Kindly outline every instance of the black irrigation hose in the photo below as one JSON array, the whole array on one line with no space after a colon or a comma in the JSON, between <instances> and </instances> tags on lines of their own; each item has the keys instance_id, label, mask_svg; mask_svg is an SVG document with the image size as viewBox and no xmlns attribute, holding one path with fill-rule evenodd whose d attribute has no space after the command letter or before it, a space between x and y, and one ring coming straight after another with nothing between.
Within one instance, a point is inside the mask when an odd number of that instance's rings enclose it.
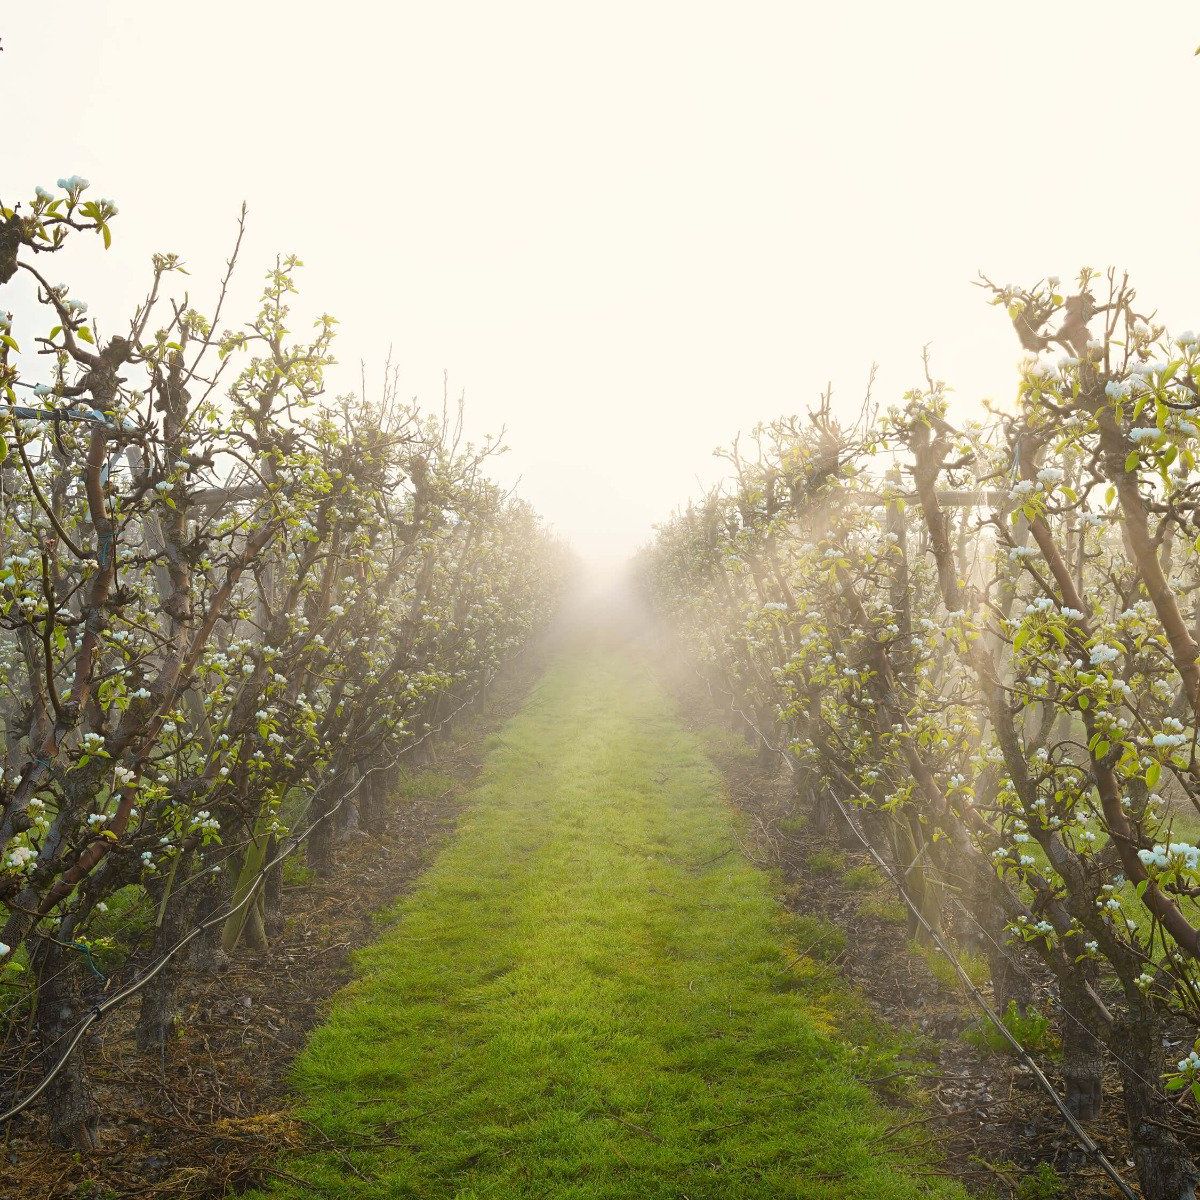
<instances>
[{"instance_id":1,"label":"black irrigation hose","mask_svg":"<svg viewBox=\"0 0 1200 1200\"><path fill-rule=\"evenodd\" d=\"M332 817L336 809L314 821L271 860L262 866L241 900L198 925L171 947L136 979L93 1007L83 1019L64 1051L35 1087L20 1100L0 1115L0 1127L32 1104L63 1069L89 1028L110 1011L126 1001L148 984L180 950L203 932L226 921L254 899L266 875L303 844L318 826ZM360 787L367 777L378 771L390 769L401 761L402 757L433 734L442 729L459 713L471 704L494 680L498 672L493 672L492 676L436 727L429 730L400 750L389 762L368 768L344 793L337 809ZM314 794L329 783L327 779Z\"/></svg>"},{"instance_id":2,"label":"black irrigation hose","mask_svg":"<svg viewBox=\"0 0 1200 1200\"><path fill-rule=\"evenodd\" d=\"M1050 1099L1082 1148L1089 1153L1127 1200L1140 1200L1139 1196L1126 1181L1072 1113L1053 1085L1018 1039L1011 1032L972 981L954 954L909 896L905 887L888 864L867 837L840 798L831 790L828 795L859 842L897 890L901 898L935 945L950 963L969 994L986 1017L995 1027ZM780 756L793 774L796 768L789 754L773 744L739 707L738 712L766 747Z\"/></svg>"}]
</instances>

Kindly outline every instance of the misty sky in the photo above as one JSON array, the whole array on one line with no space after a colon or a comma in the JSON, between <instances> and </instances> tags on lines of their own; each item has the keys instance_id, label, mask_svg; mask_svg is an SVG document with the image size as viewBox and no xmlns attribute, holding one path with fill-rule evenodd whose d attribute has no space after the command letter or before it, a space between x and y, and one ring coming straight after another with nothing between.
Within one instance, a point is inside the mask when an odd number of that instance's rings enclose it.
<instances>
[{"instance_id":1,"label":"misty sky","mask_svg":"<svg viewBox=\"0 0 1200 1200\"><path fill-rule=\"evenodd\" d=\"M1176 328L1200 327L1197 161L1200 11L1183 1L1135 6L1110 0L881 3L411 3L94 0L86 5L5 5L0 17L0 97L5 115L0 195L9 204L64 175L81 174L122 207L108 254L90 237L53 265L109 333L119 331L145 287L151 250L176 250L189 261L197 300L212 294L242 199L251 209L239 294L242 314L276 250L305 259L301 312L329 310L343 322L333 391L355 386L360 358L377 367L392 344L408 393L438 400L445 368L478 433L506 425L512 450L499 468L586 557L611 563L637 548L657 521L719 470L710 452L759 420L806 408L829 379L848 404L860 395L871 361L881 363L877 396L889 399L917 380L923 343L964 404L1012 391L1017 348L1010 327L971 284L978 270L1014 282L1113 264L1130 269L1144 301ZM0 300L22 319L23 301L11 286Z\"/></svg>"}]
</instances>

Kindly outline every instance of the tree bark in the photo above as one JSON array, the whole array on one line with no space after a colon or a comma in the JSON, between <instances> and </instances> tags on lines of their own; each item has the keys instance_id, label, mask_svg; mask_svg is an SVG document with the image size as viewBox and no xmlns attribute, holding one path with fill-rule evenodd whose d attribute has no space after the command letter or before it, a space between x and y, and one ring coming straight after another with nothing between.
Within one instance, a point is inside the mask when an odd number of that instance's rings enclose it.
<instances>
[{"instance_id":1,"label":"tree bark","mask_svg":"<svg viewBox=\"0 0 1200 1200\"><path fill-rule=\"evenodd\" d=\"M59 1059L87 1010L80 994L80 956L76 951L46 940L32 955L32 964L38 980L36 1018L43 1070L49 1071ZM58 1148L89 1152L96 1149L99 1111L88 1084L82 1047L78 1047L49 1084L44 1094L44 1104L49 1117L51 1144Z\"/></svg>"},{"instance_id":2,"label":"tree bark","mask_svg":"<svg viewBox=\"0 0 1200 1200\"><path fill-rule=\"evenodd\" d=\"M334 826L333 817L338 804L330 796L315 796L309 807L307 819L313 826L307 841L307 865L319 878L329 878L335 869L334 853Z\"/></svg>"},{"instance_id":3,"label":"tree bark","mask_svg":"<svg viewBox=\"0 0 1200 1200\"><path fill-rule=\"evenodd\" d=\"M1162 1061L1162 1028L1158 1017L1145 1005L1145 1011L1122 1017L1114 1031L1115 1052L1121 1068L1123 1099L1130 1144L1144 1200L1196 1200L1196 1187L1200 1180L1196 1164L1188 1149L1170 1129L1171 1105L1164 1100L1159 1083Z\"/></svg>"},{"instance_id":4,"label":"tree bark","mask_svg":"<svg viewBox=\"0 0 1200 1200\"><path fill-rule=\"evenodd\" d=\"M282 909L283 871L282 863L278 863L267 870L263 886L263 906L266 935L272 939L278 938L283 932L284 924ZM272 834L267 845L267 861L273 860L279 851L278 839Z\"/></svg>"},{"instance_id":5,"label":"tree bark","mask_svg":"<svg viewBox=\"0 0 1200 1200\"><path fill-rule=\"evenodd\" d=\"M988 962L996 1009L1003 1015L1013 1003L1023 1015L1032 1003L1034 998L1031 974L1021 968L1019 947L1006 939L1004 914L995 897L995 877L991 875L984 877L981 873L977 880L972 914L979 930L979 944Z\"/></svg>"},{"instance_id":6,"label":"tree bark","mask_svg":"<svg viewBox=\"0 0 1200 1200\"><path fill-rule=\"evenodd\" d=\"M368 774L360 790L359 813L362 830L373 837L379 837L384 833L386 821L385 790L385 772L375 771Z\"/></svg>"},{"instance_id":7,"label":"tree bark","mask_svg":"<svg viewBox=\"0 0 1200 1200\"><path fill-rule=\"evenodd\" d=\"M1065 1101L1072 1114L1085 1123L1100 1116L1103 1094L1104 1045L1091 1028L1088 1017L1092 1005L1084 990L1084 979L1059 979L1060 1000L1064 1011L1061 1027Z\"/></svg>"}]
</instances>

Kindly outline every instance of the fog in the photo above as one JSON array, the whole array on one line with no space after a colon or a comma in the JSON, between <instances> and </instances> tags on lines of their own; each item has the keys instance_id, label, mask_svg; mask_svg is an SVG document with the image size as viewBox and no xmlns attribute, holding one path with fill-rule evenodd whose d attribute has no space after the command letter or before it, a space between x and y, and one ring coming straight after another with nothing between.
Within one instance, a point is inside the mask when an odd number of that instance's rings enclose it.
<instances>
[{"instance_id":1,"label":"fog","mask_svg":"<svg viewBox=\"0 0 1200 1200\"><path fill-rule=\"evenodd\" d=\"M452 393L465 392L474 433L506 428L511 451L497 467L595 565L620 563L671 509L720 471L710 452L759 419L802 410L829 381L848 405L858 401L872 360L880 363L877 397L887 400L918 379L923 344L966 406L1013 389L1013 332L971 283L978 270L1019 282L1111 263L1132 271L1145 301L1179 328L1200 321L1190 287L1200 265L1195 218L1199 22L1191 4L1162 2L1140 13L1119 2L741 4L225 3L187 6L128 0L55 9L9 5L0 20L0 90L6 114L0 196L8 203L78 172L121 206L111 252L78 238L62 271L109 333L120 328L145 287L152 250L178 250L190 264L195 300L212 294L244 199L251 213L236 300L248 316L259 278L278 250L306 260L300 313L330 311L343 323L333 392L357 386L360 359L376 374L390 346L409 393L438 401L448 371ZM8 287L19 334L30 334L28 294Z\"/></svg>"}]
</instances>

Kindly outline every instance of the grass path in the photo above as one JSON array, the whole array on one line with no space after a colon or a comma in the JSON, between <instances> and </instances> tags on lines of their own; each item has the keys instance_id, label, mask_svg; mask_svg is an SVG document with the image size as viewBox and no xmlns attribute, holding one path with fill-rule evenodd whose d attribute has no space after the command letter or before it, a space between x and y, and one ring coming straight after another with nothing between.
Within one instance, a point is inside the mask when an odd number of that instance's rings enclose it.
<instances>
[{"instance_id":1,"label":"grass path","mask_svg":"<svg viewBox=\"0 0 1200 1200\"><path fill-rule=\"evenodd\" d=\"M612 650L568 652L549 669L528 704L494 741L482 778L457 834L413 893L390 915L395 924L357 960L358 973L297 1064L303 1112L340 1149L291 1157L280 1168L299 1183L277 1182L268 1196L490 1200L549 1197L576 1200L960 1197L956 1186L921 1175L921 1156L886 1132L906 1117L880 1107L854 1075L855 1049L832 1029L830 1013L854 1002L830 970L802 954L772 898L770 880L736 851L733 819L699 739L679 725L670 703L639 664Z\"/></svg>"}]
</instances>

